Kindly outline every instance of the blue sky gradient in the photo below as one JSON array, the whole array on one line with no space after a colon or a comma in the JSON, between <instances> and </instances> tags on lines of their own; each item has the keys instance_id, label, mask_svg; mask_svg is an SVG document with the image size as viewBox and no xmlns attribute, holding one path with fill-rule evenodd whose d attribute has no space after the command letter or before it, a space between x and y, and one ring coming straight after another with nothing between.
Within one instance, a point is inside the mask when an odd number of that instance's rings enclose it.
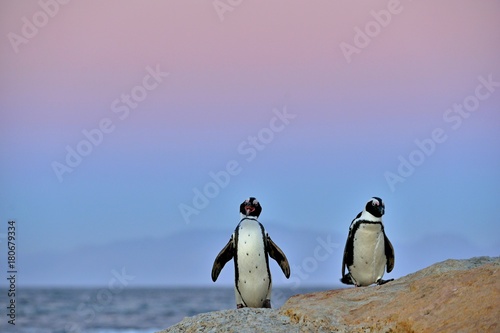
<instances>
[{"instance_id":1,"label":"blue sky gradient","mask_svg":"<svg viewBox=\"0 0 500 333\"><path fill-rule=\"evenodd\" d=\"M0 6L0 64L2 71L0 82L0 236L3 244L9 218L17 220L19 258L25 257L28 265L36 265L35 256L53 254L69 256L86 247L109 249L121 242L142 242L146 239L168 239L202 230L218 231L222 237L206 244L207 268L239 221L238 206L246 197L255 196L263 203L262 223L272 225L272 237L300 243L300 236L292 230L311 230L311 238L332 233L342 247L351 221L371 196L380 196L386 204L385 227L396 248L396 276L431 263L429 255L404 252L408 244L423 244L429 236L464 242L458 257L500 254L499 226L496 212L500 195L500 78L499 2L495 1L470 2L374 1L363 5L344 2L308 4L279 1L264 3L243 2L222 13L212 2L178 1L171 2L93 1L63 3L48 1L3 2ZM280 244L295 265L313 249L300 253L293 244ZM175 256L179 262L188 261L181 249L175 253L144 253L149 256ZM167 274L153 283L178 284L182 277ZM317 282L337 281L338 277L317 269ZM453 257L444 240L442 256L431 256L435 260ZM35 284L42 267L30 267L34 275L24 280ZM203 272L193 278L192 284L209 283ZM338 257L328 262L334 272L341 271ZM57 284L74 283L75 277L57 279ZM198 190L206 196L206 201L195 197ZM89 282L81 275L76 281L81 284ZM356 51L345 54L345 44Z\"/></svg>"}]
</instances>

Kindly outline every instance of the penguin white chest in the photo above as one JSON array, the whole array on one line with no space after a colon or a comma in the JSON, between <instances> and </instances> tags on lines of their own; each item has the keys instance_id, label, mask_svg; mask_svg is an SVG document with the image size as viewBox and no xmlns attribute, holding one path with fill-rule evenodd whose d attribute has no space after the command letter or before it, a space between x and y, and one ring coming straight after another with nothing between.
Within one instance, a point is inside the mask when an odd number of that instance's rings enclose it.
<instances>
[{"instance_id":1,"label":"penguin white chest","mask_svg":"<svg viewBox=\"0 0 500 333\"><path fill-rule=\"evenodd\" d=\"M247 307L261 307L263 303L268 297L271 285L271 279L266 256L264 234L260 224L254 220L245 220L240 223L238 231L237 258L237 269L238 273L236 282L238 291Z\"/></svg>"},{"instance_id":2,"label":"penguin white chest","mask_svg":"<svg viewBox=\"0 0 500 333\"><path fill-rule=\"evenodd\" d=\"M384 237L381 224L361 223L355 233L353 243L353 264L349 267L348 267L352 277L358 286L366 286L374 283L383 277L386 264Z\"/></svg>"}]
</instances>

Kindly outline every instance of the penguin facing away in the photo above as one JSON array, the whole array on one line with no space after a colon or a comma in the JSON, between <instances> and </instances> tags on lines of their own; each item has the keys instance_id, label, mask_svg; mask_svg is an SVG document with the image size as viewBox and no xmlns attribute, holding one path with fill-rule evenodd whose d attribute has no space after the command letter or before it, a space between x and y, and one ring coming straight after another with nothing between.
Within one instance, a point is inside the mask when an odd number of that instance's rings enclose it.
<instances>
[{"instance_id":1,"label":"penguin facing away","mask_svg":"<svg viewBox=\"0 0 500 333\"><path fill-rule=\"evenodd\" d=\"M290 275L290 267L287 258L280 248L273 242L258 219L262 209L261 205L256 198L250 197L243 202L240 206L241 219L229 241L217 256L214 262L211 275L214 282L215 282L224 266L229 260L233 259L235 270L235 295L237 308L249 307L260 308L271 308L271 293L272 283L268 256L274 259L280 266L287 279Z\"/></svg>"},{"instance_id":2,"label":"penguin facing away","mask_svg":"<svg viewBox=\"0 0 500 333\"><path fill-rule=\"evenodd\" d=\"M345 247L342 266L342 275L341 282L347 284L353 284L357 287L362 286L367 286L375 283L381 285L395 279L383 280L384 270L386 269L388 274L393 270L395 261L394 248L385 233L382 221L382 216L384 215L385 207L381 199L377 197L372 197L366 204L364 210L357 215L350 225L349 232ZM350 273L345 274L346 267Z\"/></svg>"}]
</instances>

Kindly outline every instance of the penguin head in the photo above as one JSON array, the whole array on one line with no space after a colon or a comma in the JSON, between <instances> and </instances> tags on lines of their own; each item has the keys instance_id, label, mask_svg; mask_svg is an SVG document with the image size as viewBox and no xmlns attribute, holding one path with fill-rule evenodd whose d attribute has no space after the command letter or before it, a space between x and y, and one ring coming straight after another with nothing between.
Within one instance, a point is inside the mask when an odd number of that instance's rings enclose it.
<instances>
[{"instance_id":1,"label":"penguin head","mask_svg":"<svg viewBox=\"0 0 500 333\"><path fill-rule=\"evenodd\" d=\"M247 199L240 205L240 213L246 216L250 216L259 217L260 214L262 210L262 208L259 202L256 198L252 197L251 197Z\"/></svg>"},{"instance_id":2,"label":"penguin head","mask_svg":"<svg viewBox=\"0 0 500 333\"><path fill-rule=\"evenodd\" d=\"M372 197L367 203L365 207L365 211L366 211L375 217L379 218L383 216L385 211L385 206L381 199L377 197Z\"/></svg>"}]
</instances>

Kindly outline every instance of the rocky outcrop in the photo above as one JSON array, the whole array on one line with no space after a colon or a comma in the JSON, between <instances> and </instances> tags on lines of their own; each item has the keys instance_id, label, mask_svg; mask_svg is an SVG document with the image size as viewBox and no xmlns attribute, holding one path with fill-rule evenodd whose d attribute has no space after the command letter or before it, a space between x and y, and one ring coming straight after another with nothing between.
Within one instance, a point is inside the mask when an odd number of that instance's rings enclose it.
<instances>
[{"instance_id":1,"label":"rocky outcrop","mask_svg":"<svg viewBox=\"0 0 500 333\"><path fill-rule=\"evenodd\" d=\"M186 318L179 323L160 333L175 333L179 332L192 333L217 333L221 332L242 333L266 332L273 333L282 333L297 332L301 325L296 323L292 323L289 317L279 314L277 310L269 309L261 309L243 308L205 313Z\"/></svg>"},{"instance_id":2,"label":"rocky outcrop","mask_svg":"<svg viewBox=\"0 0 500 333\"><path fill-rule=\"evenodd\" d=\"M482 257L468 260L450 260L437 264L384 285L365 288L356 288L328 291L291 297L280 310L280 313L289 316L293 322L312 322L320 329L331 330L342 329L346 332L494 332L500 331L500 273L500 258L493 259Z\"/></svg>"},{"instance_id":3,"label":"rocky outcrop","mask_svg":"<svg viewBox=\"0 0 500 333\"><path fill-rule=\"evenodd\" d=\"M279 310L263 309L246 309L211 312L187 318L163 332L340 332L500 332L500 258L479 257L466 260L448 260L434 265L381 286L341 289L293 296Z\"/></svg>"}]
</instances>

